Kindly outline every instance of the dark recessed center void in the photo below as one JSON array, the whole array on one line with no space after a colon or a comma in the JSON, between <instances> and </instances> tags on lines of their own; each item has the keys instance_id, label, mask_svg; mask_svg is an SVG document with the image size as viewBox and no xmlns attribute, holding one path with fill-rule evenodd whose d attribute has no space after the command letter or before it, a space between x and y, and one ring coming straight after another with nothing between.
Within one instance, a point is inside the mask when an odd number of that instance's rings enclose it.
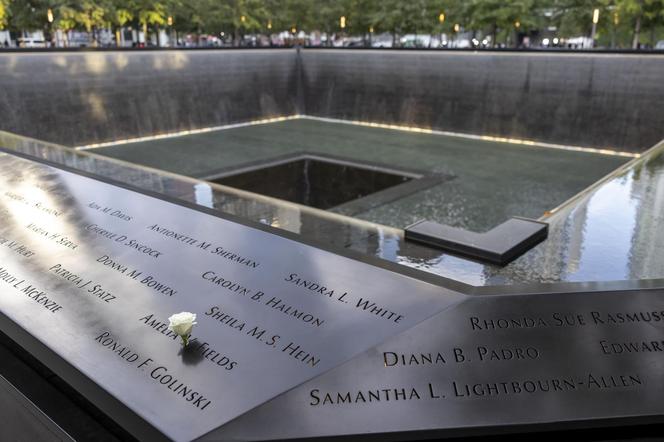
<instances>
[{"instance_id":1,"label":"dark recessed center void","mask_svg":"<svg viewBox=\"0 0 664 442\"><path fill-rule=\"evenodd\" d=\"M346 161L309 156L301 156L288 160L284 160L242 169L236 173L230 172L207 179L212 182L321 209L328 209L410 181L419 176L411 174L401 174L396 171L384 169L380 167L363 164L356 164Z\"/></svg>"}]
</instances>

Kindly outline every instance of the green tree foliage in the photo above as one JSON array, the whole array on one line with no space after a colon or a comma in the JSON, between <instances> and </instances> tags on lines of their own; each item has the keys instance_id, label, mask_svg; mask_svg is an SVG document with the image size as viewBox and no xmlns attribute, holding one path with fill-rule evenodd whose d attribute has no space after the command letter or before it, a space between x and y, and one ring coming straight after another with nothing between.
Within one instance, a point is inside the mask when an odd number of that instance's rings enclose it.
<instances>
[{"instance_id":1,"label":"green tree foliage","mask_svg":"<svg viewBox=\"0 0 664 442\"><path fill-rule=\"evenodd\" d=\"M8 23L9 13L9 0L0 0L0 30L2 30L6 27Z\"/></svg>"},{"instance_id":2,"label":"green tree foliage","mask_svg":"<svg viewBox=\"0 0 664 442\"><path fill-rule=\"evenodd\" d=\"M168 3L163 1L155 0L134 0L131 5L133 11L132 16L137 18L139 24L142 28L143 32L147 34L148 28L154 27L157 31L161 25L162 26L166 24L168 19Z\"/></svg>"},{"instance_id":3,"label":"green tree foliage","mask_svg":"<svg viewBox=\"0 0 664 442\"><path fill-rule=\"evenodd\" d=\"M558 37L590 36L593 10L598 9L601 15L596 27L598 40L610 46L637 46L644 43L653 44L664 29L664 0L177 0L0 0L0 28L7 27L15 32L21 31L58 29L67 30L85 30L93 34L101 28L115 30L128 25L150 33L165 29L175 32L232 36L237 45L246 34L266 34L295 29L306 32L317 31L332 35L358 36L366 39L370 33L390 32L396 43L403 34L453 34L456 25L475 34L491 37L492 44L502 43L515 44L517 36L553 30ZM51 8L55 22L47 23L47 12ZM342 30L341 16L345 25Z\"/></svg>"},{"instance_id":4,"label":"green tree foliage","mask_svg":"<svg viewBox=\"0 0 664 442\"><path fill-rule=\"evenodd\" d=\"M492 37L491 42L494 47L496 44L498 34L501 30L504 34L508 35L516 29L526 29L533 26L536 22L535 15L535 10L536 4L535 0L513 0L509 1L497 0L472 0L469 2L467 14L469 18L469 26L473 29L488 29Z\"/></svg>"},{"instance_id":5,"label":"green tree foliage","mask_svg":"<svg viewBox=\"0 0 664 442\"><path fill-rule=\"evenodd\" d=\"M641 35L643 31L650 31L652 35L650 40L654 40L654 33L656 29L664 24L664 0L616 0L617 13L628 19L628 23L632 25L632 48L637 49L641 43Z\"/></svg>"},{"instance_id":6,"label":"green tree foliage","mask_svg":"<svg viewBox=\"0 0 664 442\"><path fill-rule=\"evenodd\" d=\"M15 32L19 32L23 30L39 30L45 28L47 21L47 5L45 1L37 0L30 1L26 0L9 0L9 7L6 9L9 11L8 24L8 28Z\"/></svg>"}]
</instances>

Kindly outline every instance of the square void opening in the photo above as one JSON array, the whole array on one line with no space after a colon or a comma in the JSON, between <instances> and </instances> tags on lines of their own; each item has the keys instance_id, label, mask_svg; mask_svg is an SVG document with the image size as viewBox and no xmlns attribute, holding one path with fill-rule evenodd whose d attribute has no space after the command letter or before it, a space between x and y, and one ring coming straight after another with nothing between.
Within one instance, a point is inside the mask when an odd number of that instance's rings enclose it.
<instances>
[{"instance_id":1,"label":"square void opening","mask_svg":"<svg viewBox=\"0 0 664 442\"><path fill-rule=\"evenodd\" d=\"M300 156L289 160L273 161L267 164L257 165L235 172L231 171L214 177L208 177L208 181L325 210L419 178L416 174L404 173L376 166L348 161L309 156Z\"/></svg>"}]
</instances>

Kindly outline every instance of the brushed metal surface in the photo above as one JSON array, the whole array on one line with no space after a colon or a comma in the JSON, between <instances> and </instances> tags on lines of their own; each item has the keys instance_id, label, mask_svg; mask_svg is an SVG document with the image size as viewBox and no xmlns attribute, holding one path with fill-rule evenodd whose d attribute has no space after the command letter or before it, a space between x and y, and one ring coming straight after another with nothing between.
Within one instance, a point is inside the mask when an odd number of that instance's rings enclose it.
<instances>
[{"instance_id":1,"label":"brushed metal surface","mask_svg":"<svg viewBox=\"0 0 664 442\"><path fill-rule=\"evenodd\" d=\"M450 252L504 266L546 239L548 231L548 224L530 219L517 217L514 217L486 232L478 233L425 220L421 220L405 228L404 233L404 239L431 245Z\"/></svg>"},{"instance_id":2,"label":"brushed metal surface","mask_svg":"<svg viewBox=\"0 0 664 442\"><path fill-rule=\"evenodd\" d=\"M0 160L0 311L85 376L166 436L177 441L196 438L281 393L336 366L465 298L453 291L281 236L273 229L238 223L36 162L3 153ZM186 351L165 328L168 316L181 310L198 313L193 342ZM319 290L312 283L327 287Z\"/></svg>"},{"instance_id":3,"label":"brushed metal surface","mask_svg":"<svg viewBox=\"0 0 664 442\"><path fill-rule=\"evenodd\" d=\"M74 442L74 439L55 423L41 410L2 376L0 376L0 405L3 415L3 425L0 425L0 439L4 440L40 442L54 441L67 442Z\"/></svg>"},{"instance_id":4,"label":"brushed metal surface","mask_svg":"<svg viewBox=\"0 0 664 442\"><path fill-rule=\"evenodd\" d=\"M411 440L417 437L440 437L546 429L584 428L664 422L664 413L662 373L664 366L664 289L634 291L471 297L339 367L288 392L206 436L205 440L259 440L350 435L375 436L380 440Z\"/></svg>"}]
</instances>

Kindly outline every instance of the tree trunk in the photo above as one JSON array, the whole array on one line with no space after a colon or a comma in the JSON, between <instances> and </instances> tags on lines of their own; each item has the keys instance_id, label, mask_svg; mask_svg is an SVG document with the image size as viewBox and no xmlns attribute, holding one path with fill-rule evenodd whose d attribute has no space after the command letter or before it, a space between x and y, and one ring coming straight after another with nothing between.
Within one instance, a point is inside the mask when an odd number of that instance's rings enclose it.
<instances>
[{"instance_id":1,"label":"tree trunk","mask_svg":"<svg viewBox=\"0 0 664 442\"><path fill-rule=\"evenodd\" d=\"M642 17L640 13L637 17L634 30L634 35L632 45L632 49L638 49L639 47L639 41L641 26Z\"/></svg>"},{"instance_id":2,"label":"tree trunk","mask_svg":"<svg viewBox=\"0 0 664 442\"><path fill-rule=\"evenodd\" d=\"M492 27L492 40L491 44L492 48L495 48L496 46L497 26L497 25L495 22Z\"/></svg>"}]
</instances>

